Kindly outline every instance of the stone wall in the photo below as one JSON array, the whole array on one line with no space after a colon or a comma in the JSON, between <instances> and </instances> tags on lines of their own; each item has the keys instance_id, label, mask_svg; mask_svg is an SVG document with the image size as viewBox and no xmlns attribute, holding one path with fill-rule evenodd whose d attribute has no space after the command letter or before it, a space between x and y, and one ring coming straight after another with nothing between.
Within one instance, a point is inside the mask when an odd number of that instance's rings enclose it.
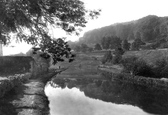
<instances>
[{"instance_id":1,"label":"stone wall","mask_svg":"<svg viewBox=\"0 0 168 115\"><path fill-rule=\"evenodd\" d=\"M27 81L31 76L31 74L29 73L25 73L27 74L17 74L10 76L6 79L0 80L0 98L1 98L9 91L23 82Z\"/></svg>"},{"instance_id":2,"label":"stone wall","mask_svg":"<svg viewBox=\"0 0 168 115\"><path fill-rule=\"evenodd\" d=\"M4 76L4 75L6 76L16 74L30 72L30 68L31 68L30 62L34 61L32 57L24 56L0 56L0 76Z\"/></svg>"},{"instance_id":3,"label":"stone wall","mask_svg":"<svg viewBox=\"0 0 168 115\"><path fill-rule=\"evenodd\" d=\"M48 60L46 60L38 55L35 55L31 57L29 56L8 56L0 57L0 98L1 98L9 91L17 85L18 85L23 82L26 81L31 78L37 78L39 74L45 73L48 72L49 64Z\"/></svg>"},{"instance_id":4,"label":"stone wall","mask_svg":"<svg viewBox=\"0 0 168 115\"><path fill-rule=\"evenodd\" d=\"M0 59L0 76L6 76L11 75L24 73L29 72L33 74L34 76L41 73L46 72L48 71L49 65L49 60L47 60L43 58L38 55L35 55L31 56L1 56Z\"/></svg>"},{"instance_id":5,"label":"stone wall","mask_svg":"<svg viewBox=\"0 0 168 115\"><path fill-rule=\"evenodd\" d=\"M5 67L0 64L0 66L4 69L9 72L10 72L11 68L13 68L14 69L12 75L10 75L4 74L2 77L0 73L0 104L3 105L0 109L0 114L7 115L15 114L22 115L48 115L49 113L49 103L48 99L45 94L44 91L45 84L54 76L58 73L54 70L48 70L50 61L40 57L39 55L32 55L34 56L26 57L18 57L20 58L15 57L16 61L12 61L13 59L12 57L8 57L9 60L4 62ZM9 67L8 65L10 61L14 64L14 66ZM24 58L25 63L21 63L23 62L22 58ZM24 70L25 71L20 71L20 70ZM20 73L24 72L23 73L23 74Z\"/></svg>"},{"instance_id":6,"label":"stone wall","mask_svg":"<svg viewBox=\"0 0 168 115\"><path fill-rule=\"evenodd\" d=\"M102 76L106 78L106 79L113 80L123 81L126 82L133 83L141 85L144 85L150 87L166 88L168 88L168 81L166 80L154 78L139 76L134 76L129 74L123 73L116 73L103 70L101 70Z\"/></svg>"}]
</instances>

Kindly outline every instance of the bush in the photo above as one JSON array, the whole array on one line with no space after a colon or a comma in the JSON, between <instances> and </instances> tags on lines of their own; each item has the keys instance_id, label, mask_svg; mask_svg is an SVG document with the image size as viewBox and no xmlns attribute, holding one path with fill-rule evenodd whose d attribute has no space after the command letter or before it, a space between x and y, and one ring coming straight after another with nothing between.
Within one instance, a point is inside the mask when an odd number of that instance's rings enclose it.
<instances>
[{"instance_id":1,"label":"bush","mask_svg":"<svg viewBox=\"0 0 168 115\"><path fill-rule=\"evenodd\" d=\"M119 64L121 62L122 56L123 55L115 55L114 57L113 55L112 63L115 64Z\"/></svg>"},{"instance_id":2,"label":"bush","mask_svg":"<svg viewBox=\"0 0 168 115\"><path fill-rule=\"evenodd\" d=\"M130 73L134 75L143 76L148 77L153 76L153 71L152 66L147 64L144 60L140 59L136 58L138 57L132 56L130 57L129 57L122 59L121 64L122 64L124 68L124 72Z\"/></svg>"},{"instance_id":3,"label":"bush","mask_svg":"<svg viewBox=\"0 0 168 115\"><path fill-rule=\"evenodd\" d=\"M114 52L114 56L115 55L112 60L112 63L115 64L119 64L120 63L122 59L122 55L124 54L124 50L121 48L116 48Z\"/></svg>"},{"instance_id":4,"label":"bush","mask_svg":"<svg viewBox=\"0 0 168 115\"><path fill-rule=\"evenodd\" d=\"M134 56L132 56L122 59L121 64L122 64L124 68L123 72L130 73L134 75L149 77L156 78L160 78L165 77L163 78L168 78L168 60L165 59L161 59L157 60L155 64L154 65L154 66L147 64L144 60L140 59L138 59L138 58Z\"/></svg>"},{"instance_id":5,"label":"bush","mask_svg":"<svg viewBox=\"0 0 168 115\"><path fill-rule=\"evenodd\" d=\"M155 77L160 78L165 77L163 78L168 78L168 60L165 59L165 58L161 58L163 59L160 59L156 61L154 69Z\"/></svg>"},{"instance_id":6,"label":"bush","mask_svg":"<svg viewBox=\"0 0 168 115\"><path fill-rule=\"evenodd\" d=\"M153 74L153 70L152 66L147 64L144 60L140 59L138 59L138 61L137 59L133 65L133 74L135 75L148 77L152 76L151 77L155 74Z\"/></svg>"},{"instance_id":7,"label":"bush","mask_svg":"<svg viewBox=\"0 0 168 115\"><path fill-rule=\"evenodd\" d=\"M124 68L124 72L131 73L133 66L133 65L138 58L134 56L130 56L130 57L123 58L121 61L121 65L122 64Z\"/></svg>"},{"instance_id":8,"label":"bush","mask_svg":"<svg viewBox=\"0 0 168 115\"><path fill-rule=\"evenodd\" d=\"M107 62L111 62L113 57L112 54L112 52L111 51L107 51L102 59L102 64L105 64Z\"/></svg>"}]
</instances>

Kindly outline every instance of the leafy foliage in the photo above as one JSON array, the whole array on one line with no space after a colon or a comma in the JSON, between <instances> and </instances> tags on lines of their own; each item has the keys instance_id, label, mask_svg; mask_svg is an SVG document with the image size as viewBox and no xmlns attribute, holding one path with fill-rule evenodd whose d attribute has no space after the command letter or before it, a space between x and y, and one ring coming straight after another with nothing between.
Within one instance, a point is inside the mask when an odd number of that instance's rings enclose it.
<instances>
[{"instance_id":1,"label":"leafy foliage","mask_svg":"<svg viewBox=\"0 0 168 115\"><path fill-rule=\"evenodd\" d=\"M87 15L92 18L96 17L100 13L96 11L89 11L85 9L84 4L84 3L78 0L27 0L1 0L0 3L0 16L1 14L0 20L1 32L0 30L1 36L9 37L9 33L12 32L16 33L18 38L21 42L23 40L29 43L34 44L38 43L38 40L41 39L41 40L45 39L45 34L48 34L49 29L48 28L49 26L62 28L64 30L68 33L77 32L78 27L85 27L86 22L87 24L86 15ZM29 35L25 33L25 30L28 31ZM6 43L4 39L4 43Z\"/></svg>"},{"instance_id":2,"label":"leafy foliage","mask_svg":"<svg viewBox=\"0 0 168 115\"><path fill-rule=\"evenodd\" d=\"M104 55L102 59L102 64L105 64L107 62L111 62L113 58L112 53L111 51L107 51Z\"/></svg>"},{"instance_id":3,"label":"leafy foliage","mask_svg":"<svg viewBox=\"0 0 168 115\"><path fill-rule=\"evenodd\" d=\"M103 37L101 41L101 46L102 44L103 49L114 49L120 47L121 47L121 42L120 38L119 38L116 36L109 36L107 37Z\"/></svg>"},{"instance_id":4,"label":"leafy foliage","mask_svg":"<svg viewBox=\"0 0 168 115\"><path fill-rule=\"evenodd\" d=\"M130 56L130 57L123 58L121 62L121 64L122 64L124 68L124 72L131 73L134 75L149 77L156 78L167 78L168 74L168 60L164 58L160 59L158 59L154 65L150 65L145 62L145 61L134 56Z\"/></svg>"},{"instance_id":5,"label":"leafy foliage","mask_svg":"<svg viewBox=\"0 0 168 115\"><path fill-rule=\"evenodd\" d=\"M85 44L81 44L81 51L84 53L89 50L88 49L89 47Z\"/></svg>"},{"instance_id":6,"label":"leafy foliage","mask_svg":"<svg viewBox=\"0 0 168 115\"><path fill-rule=\"evenodd\" d=\"M130 56L132 57L123 58L121 62L124 67L124 72L126 72L130 73L134 75L149 77L152 77L153 75L153 70L152 66L148 65L144 60L140 59L136 58L138 57Z\"/></svg>"},{"instance_id":7,"label":"leafy foliage","mask_svg":"<svg viewBox=\"0 0 168 115\"><path fill-rule=\"evenodd\" d=\"M41 50L39 51L45 52L41 54L41 58L42 57L47 59L51 57L53 58L53 64L55 64L59 61L62 61L60 62L64 61L64 57L65 58L69 59L69 62L73 61L75 56L75 55L71 53L71 49L69 47L68 43L66 42L62 39L61 38L57 39L51 39L49 36L47 40L46 38L45 41L41 42L40 46L39 44L40 48L34 48L35 51Z\"/></svg>"},{"instance_id":8,"label":"leafy foliage","mask_svg":"<svg viewBox=\"0 0 168 115\"><path fill-rule=\"evenodd\" d=\"M114 54L112 61L113 64L119 64L120 63L122 59L122 55L124 54L124 50L121 48L116 48L113 54Z\"/></svg>"},{"instance_id":9,"label":"leafy foliage","mask_svg":"<svg viewBox=\"0 0 168 115\"><path fill-rule=\"evenodd\" d=\"M145 41L150 41L154 40L158 37L160 36L160 29L159 24L160 26L160 21L159 17L155 16L147 16L147 17L140 19L138 23L137 24L138 28L139 26L138 30L139 32L137 33L141 33L142 37L140 38Z\"/></svg>"},{"instance_id":10,"label":"leafy foliage","mask_svg":"<svg viewBox=\"0 0 168 115\"><path fill-rule=\"evenodd\" d=\"M84 44L78 45L77 44L74 48L74 51L79 52L84 52L82 53L91 52L94 50L93 48L88 46L89 45L82 43Z\"/></svg>"},{"instance_id":11,"label":"leafy foliage","mask_svg":"<svg viewBox=\"0 0 168 115\"><path fill-rule=\"evenodd\" d=\"M167 60L164 58L157 60L155 64L154 70L155 76L155 77L159 78L157 77L162 78L163 77L168 78L167 75L168 77L168 70L167 72L168 68L168 60Z\"/></svg>"},{"instance_id":12,"label":"leafy foliage","mask_svg":"<svg viewBox=\"0 0 168 115\"><path fill-rule=\"evenodd\" d=\"M89 10L85 9L84 3L82 1L78 0L1 0L0 3L0 40L4 43L2 44L7 44L11 40L10 36L10 32L15 34L18 41L24 41L35 46L34 50L35 49L37 49L43 51L42 57L49 58L49 54L53 56L54 64L58 61L63 61L62 56L67 58L72 57L73 57L70 52L71 50L67 44L63 39L54 40L49 34L49 28L58 28L62 29L69 34L74 33L78 35L81 28L84 27L90 17L92 19L99 15L99 11L93 10Z\"/></svg>"},{"instance_id":13,"label":"leafy foliage","mask_svg":"<svg viewBox=\"0 0 168 115\"><path fill-rule=\"evenodd\" d=\"M139 38L135 39L134 41L131 45L131 50L139 50L141 45L145 45L144 41L143 43L142 40Z\"/></svg>"},{"instance_id":14,"label":"leafy foliage","mask_svg":"<svg viewBox=\"0 0 168 115\"><path fill-rule=\"evenodd\" d=\"M95 43L100 43L104 36L116 36L120 38L122 40L126 39L129 40L140 39L146 43L152 43L158 41L162 39L167 39L168 23L168 17L159 17L152 15L148 15L150 16L147 16L137 20L123 23L120 23L114 24L97 29L92 30L85 33L83 37L82 38L81 37L79 42L84 42L88 44Z\"/></svg>"},{"instance_id":15,"label":"leafy foliage","mask_svg":"<svg viewBox=\"0 0 168 115\"><path fill-rule=\"evenodd\" d=\"M90 52L92 52L94 49L91 47L89 47L88 50Z\"/></svg>"},{"instance_id":16,"label":"leafy foliage","mask_svg":"<svg viewBox=\"0 0 168 115\"><path fill-rule=\"evenodd\" d=\"M101 46L98 42L96 45L95 43L94 49L97 50L102 50Z\"/></svg>"},{"instance_id":17,"label":"leafy foliage","mask_svg":"<svg viewBox=\"0 0 168 115\"><path fill-rule=\"evenodd\" d=\"M129 41L125 39L125 40L122 41L122 49L126 51L128 51L130 49L130 45L132 45L128 42Z\"/></svg>"}]
</instances>

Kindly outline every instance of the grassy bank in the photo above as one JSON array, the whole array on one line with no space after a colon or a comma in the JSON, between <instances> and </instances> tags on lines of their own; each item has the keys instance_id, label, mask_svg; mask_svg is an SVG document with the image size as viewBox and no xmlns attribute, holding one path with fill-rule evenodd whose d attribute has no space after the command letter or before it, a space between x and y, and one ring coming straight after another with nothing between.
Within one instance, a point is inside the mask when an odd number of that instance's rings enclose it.
<instances>
[{"instance_id":1,"label":"grassy bank","mask_svg":"<svg viewBox=\"0 0 168 115\"><path fill-rule=\"evenodd\" d=\"M155 50L148 50L134 51L129 51L125 52L125 55L124 53L123 57L134 56L141 58L147 62L147 63L151 64L155 63L158 59L168 58L168 49L157 49Z\"/></svg>"}]
</instances>

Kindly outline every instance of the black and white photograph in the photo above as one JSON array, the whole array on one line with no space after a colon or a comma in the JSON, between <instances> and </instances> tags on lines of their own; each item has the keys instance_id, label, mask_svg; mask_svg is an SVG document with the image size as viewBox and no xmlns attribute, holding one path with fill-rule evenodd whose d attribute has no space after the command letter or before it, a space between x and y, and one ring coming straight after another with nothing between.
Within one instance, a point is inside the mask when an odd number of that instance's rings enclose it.
<instances>
[{"instance_id":1,"label":"black and white photograph","mask_svg":"<svg viewBox=\"0 0 168 115\"><path fill-rule=\"evenodd\" d=\"M0 0L0 115L168 115L168 0Z\"/></svg>"}]
</instances>

